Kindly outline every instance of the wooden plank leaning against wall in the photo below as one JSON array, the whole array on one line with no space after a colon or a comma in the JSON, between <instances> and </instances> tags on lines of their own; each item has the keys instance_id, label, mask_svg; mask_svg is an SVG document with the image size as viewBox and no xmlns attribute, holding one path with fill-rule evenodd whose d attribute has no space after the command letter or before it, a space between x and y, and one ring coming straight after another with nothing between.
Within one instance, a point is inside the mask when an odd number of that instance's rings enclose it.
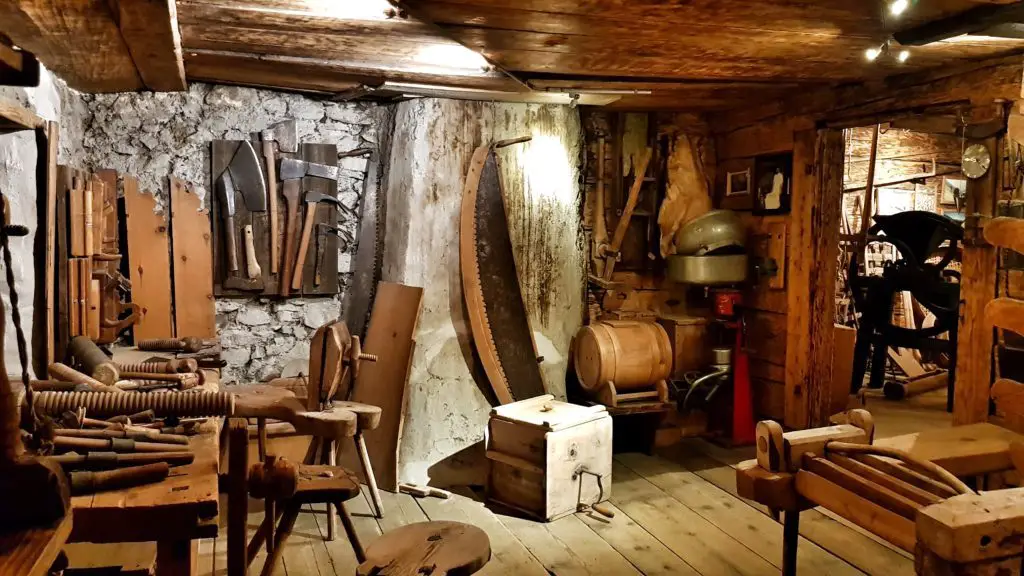
<instances>
[{"instance_id":1,"label":"wooden plank leaning against wall","mask_svg":"<svg viewBox=\"0 0 1024 576\"><path fill-rule=\"evenodd\" d=\"M760 401L757 394L782 395L781 417L787 427L800 428L826 425L830 412L828 404L834 336L831 329L834 313L833 290L840 210L842 153L835 154L830 144L839 128L877 123L899 116L919 115L929 108L959 106L971 109L982 120L990 119L996 100L1011 102L1020 98L1024 66L1019 55L886 80L801 95L789 101L710 118L719 162L793 150L792 210L787 216L747 217L755 231L772 221L785 220L788 230L785 300L758 287L748 299L753 318L770 318L777 334L784 324L785 350L780 354L777 348L767 357L753 353L755 403L779 409L779 400ZM970 312L975 306L962 310L960 331L961 355L970 330L983 338L969 353L979 358L958 369L954 420L959 424L985 420L988 414L988 393L991 377L991 329L985 340L982 315ZM963 287L963 295L975 294L979 303L995 294L995 261L980 245L977 250L965 250L964 270L979 269L978 284ZM999 149L992 148L995 172ZM756 350L760 342L752 336L750 346Z\"/></svg>"}]
</instances>

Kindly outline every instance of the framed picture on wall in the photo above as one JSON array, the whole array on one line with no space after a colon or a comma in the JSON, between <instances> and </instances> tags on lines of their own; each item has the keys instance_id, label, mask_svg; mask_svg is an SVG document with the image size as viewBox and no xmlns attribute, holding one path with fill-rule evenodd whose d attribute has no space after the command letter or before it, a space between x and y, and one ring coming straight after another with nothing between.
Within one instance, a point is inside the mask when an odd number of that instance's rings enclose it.
<instances>
[{"instance_id":1,"label":"framed picture on wall","mask_svg":"<svg viewBox=\"0 0 1024 576\"><path fill-rule=\"evenodd\" d=\"M760 156L755 159L754 172L754 214L787 214L790 210L790 203L793 157L792 152Z\"/></svg>"},{"instance_id":2,"label":"framed picture on wall","mask_svg":"<svg viewBox=\"0 0 1024 576\"><path fill-rule=\"evenodd\" d=\"M966 179L947 176L943 177L940 203L944 205L955 206L960 206L964 205L964 200L966 196L966 189L967 183Z\"/></svg>"},{"instance_id":3,"label":"framed picture on wall","mask_svg":"<svg viewBox=\"0 0 1024 576\"><path fill-rule=\"evenodd\" d=\"M753 191L754 187L753 174L754 158L738 158L723 161L716 167L715 190L715 206L718 208L743 211L753 210Z\"/></svg>"},{"instance_id":4,"label":"framed picture on wall","mask_svg":"<svg viewBox=\"0 0 1024 576\"><path fill-rule=\"evenodd\" d=\"M726 184L726 196L731 196L746 195L750 194L750 168L740 171L727 173Z\"/></svg>"}]
</instances>

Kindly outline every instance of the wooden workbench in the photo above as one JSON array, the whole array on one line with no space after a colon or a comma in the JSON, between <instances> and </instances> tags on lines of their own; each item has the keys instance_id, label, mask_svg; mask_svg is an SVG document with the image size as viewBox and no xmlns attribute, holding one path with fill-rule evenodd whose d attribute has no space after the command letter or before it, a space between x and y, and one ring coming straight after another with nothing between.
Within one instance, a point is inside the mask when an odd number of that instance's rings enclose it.
<instances>
[{"instance_id":1,"label":"wooden workbench","mask_svg":"<svg viewBox=\"0 0 1024 576\"><path fill-rule=\"evenodd\" d=\"M221 422L204 426L207 431L190 438L190 446L195 456L193 463L171 469L170 476L162 482L131 488L72 497L73 525L69 542L112 543L157 541L156 576L173 576L193 574L197 556L197 538L216 538L218 522L218 476L220 445L219 434ZM120 361L137 361L139 351L119 352L114 357ZM216 372L208 370L206 386L219 389L219 378ZM145 352L147 358L155 355Z\"/></svg>"},{"instance_id":2,"label":"wooden workbench","mask_svg":"<svg viewBox=\"0 0 1024 576\"><path fill-rule=\"evenodd\" d=\"M938 429L875 440L876 445L900 449L920 459L930 461L948 470L958 477L977 476L1014 469L1009 454L1009 446L1011 442L1024 442L1024 436L1015 432L990 423L978 423L969 425Z\"/></svg>"}]
</instances>

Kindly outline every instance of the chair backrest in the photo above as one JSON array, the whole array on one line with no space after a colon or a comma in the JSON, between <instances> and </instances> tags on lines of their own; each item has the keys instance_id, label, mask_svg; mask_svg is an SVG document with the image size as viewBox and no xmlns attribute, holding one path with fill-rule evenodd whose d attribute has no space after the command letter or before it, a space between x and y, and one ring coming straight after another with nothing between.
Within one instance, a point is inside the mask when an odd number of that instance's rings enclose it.
<instances>
[{"instance_id":1,"label":"chair backrest","mask_svg":"<svg viewBox=\"0 0 1024 576\"><path fill-rule=\"evenodd\" d=\"M330 399L340 384L343 376L343 359L351 344L351 336L345 323L341 321L332 321L317 329L310 342L309 372L309 380L307 398L307 409L311 411L321 409L322 403Z\"/></svg>"}]
</instances>

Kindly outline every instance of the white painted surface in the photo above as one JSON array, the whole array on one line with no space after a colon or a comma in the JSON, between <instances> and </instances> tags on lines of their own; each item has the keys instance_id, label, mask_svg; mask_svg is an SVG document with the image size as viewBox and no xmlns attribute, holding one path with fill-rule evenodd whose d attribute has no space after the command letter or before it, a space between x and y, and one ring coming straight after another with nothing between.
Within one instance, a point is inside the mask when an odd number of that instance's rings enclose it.
<instances>
[{"instance_id":1,"label":"white painted surface","mask_svg":"<svg viewBox=\"0 0 1024 576\"><path fill-rule=\"evenodd\" d=\"M542 369L548 391L562 399L571 338L582 322L585 262L580 237L578 160L582 139L577 111L563 106L468 102L418 98L398 105L389 179L384 279L426 288L409 385L408 402L399 457L399 475L403 482L482 482L486 470L481 443L491 406L488 402L473 375L471 343L464 316L459 263L459 219L465 173L475 146L491 141L532 134L533 141L499 150L512 239L518 264L521 287L539 350L545 358Z\"/></svg>"}]
</instances>

